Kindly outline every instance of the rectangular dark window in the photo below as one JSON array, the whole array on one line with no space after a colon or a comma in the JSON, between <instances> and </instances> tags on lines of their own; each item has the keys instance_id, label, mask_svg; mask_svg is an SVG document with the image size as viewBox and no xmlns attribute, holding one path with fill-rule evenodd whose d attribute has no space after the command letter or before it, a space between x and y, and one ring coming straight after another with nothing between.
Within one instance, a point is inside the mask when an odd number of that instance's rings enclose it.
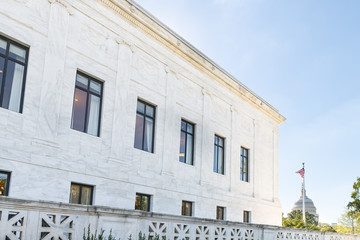
<instances>
[{"instance_id":1,"label":"rectangular dark window","mask_svg":"<svg viewBox=\"0 0 360 240\"><path fill-rule=\"evenodd\" d=\"M140 210L149 212L150 210L150 206L151 196L149 195L144 194L136 193L135 206L135 210Z\"/></svg>"},{"instance_id":2,"label":"rectangular dark window","mask_svg":"<svg viewBox=\"0 0 360 240\"><path fill-rule=\"evenodd\" d=\"M247 182L249 182L249 150L245 148L241 147L241 151L240 168L240 180Z\"/></svg>"},{"instance_id":3,"label":"rectangular dark window","mask_svg":"<svg viewBox=\"0 0 360 240\"><path fill-rule=\"evenodd\" d=\"M193 165L194 145L194 128L195 128L194 124L192 124L182 119L181 124L181 129L180 146L179 161L185 163L192 165Z\"/></svg>"},{"instance_id":4,"label":"rectangular dark window","mask_svg":"<svg viewBox=\"0 0 360 240\"><path fill-rule=\"evenodd\" d=\"M28 48L10 40L0 36L0 107L8 109L17 112L22 113L24 95L25 83L27 66L28 62Z\"/></svg>"},{"instance_id":5,"label":"rectangular dark window","mask_svg":"<svg viewBox=\"0 0 360 240\"><path fill-rule=\"evenodd\" d=\"M186 201L182 201L182 209L181 214L184 216L192 216L193 212L193 202Z\"/></svg>"},{"instance_id":6,"label":"rectangular dark window","mask_svg":"<svg viewBox=\"0 0 360 240\"><path fill-rule=\"evenodd\" d=\"M76 77L75 92L74 96L72 117L71 128L76 130L90 134L95 136L99 136L100 132L101 109L102 101L103 84L100 82L90 77L78 72Z\"/></svg>"},{"instance_id":7,"label":"rectangular dark window","mask_svg":"<svg viewBox=\"0 0 360 240\"><path fill-rule=\"evenodd\" d=\"M214 164L213 171L220 174L224 174L224 151L225 139L216 135L215 134L214 143Z\"/></svg>"},{"instance_id":8,"label":"rectangular dark window","mask_svg":"<svg viewBox=\"0 0 360 240\"><path fill-rule=\"evenodd\" d=\"M154 141L154 137L155 115L155 107L143 101L139 100L138 99L137 106L136 121L134 147L138 149L153 153Z\"/></svg>"},{"instance_id":9,"label":"rectangular dark window","mask_svg":"<svg viewBox=\"0 0 360 240\"><path fill-rule=\"evenodd\" d=\"M9 192L10 178L10 172L0 171L0 196L8 196Z\"/></svg>"},{"instance_id":10,"label":"rectangular dark window","mask_svg":"<svg viewBox=\"0 0 360 240\"><path fill-rule=\"evenodd\" d=\"M93 191L94 187L89 185L79 184L75 183L71 183L70 198L70 203L86 205L92 205L93 193Z\"/></svg>"},{"instance_id":11,"label":"rectangular dark window","mask_svg":"<svg viewBox=\"0 0 360 240\"><path fill-rule=\"evenodd\" d=\"M223 207L217 206L216 213L216 219L219 220L225 220L225 207Z\"/></svg>"},{"instance_id":12,"label":"rectangular dark window","mask_svg":"<svg viewBox=\"0 0 360 240\"><path fill-rule=\"evenodd\" d=\"M243 222L248 223L252 222L251 221L251 212L249 211L244 211L243 214Z\"/></svg>"}]
</instances>

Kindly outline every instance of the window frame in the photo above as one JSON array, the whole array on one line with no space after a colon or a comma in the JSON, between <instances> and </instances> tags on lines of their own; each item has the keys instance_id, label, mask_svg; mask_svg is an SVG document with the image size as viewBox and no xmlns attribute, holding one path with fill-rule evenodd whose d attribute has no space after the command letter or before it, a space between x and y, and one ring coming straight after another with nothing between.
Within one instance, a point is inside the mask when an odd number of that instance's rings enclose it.
<instances>
[{"instance_id":1,"label":"window frame","mask_svg":"<svg viewBox=\"0 0 360 240\"><path fill-rule=\"evenodd\" d=\"M216 208L216 219L219 220L225 220L225 215L226 207L218 206ZM219 214L219 209L223 209L220 211L222 211L222 215L220 216L219 216L218 212Z\"/></svg>"},{"instance_id":2,"label":"window frame","mask_svg":"<svg viewBox=\"0 0 360 240\"><path fill-rule=\"evenodd\" d=\"M194 151L195 133L195 124L192 123L184 119L181 119L180 132L180 149L181 147L181 133L184 132L185 134L185 145L184 158L184 162L180 160L180 155L179 157L179 162L181 162L190 165L194 165ZM191 162L189 163L187 163L187 158L186 160L187 154L187 143L188 135L191 135L192 137L192 141L191 145L192 147L191 158ZM187 130L187 126L190 125L192 126L192 133L189 133ZM181 128L183 121L186 125L186 130L182 130L182 126ZM180 154L180 152L178 153Z\"/></svg>"},{"instance_id":3,"label":"window frame","mask_svg":"<svg viewBox=\"0 0 360 240\"><path fill-rule=\"evenodd\" d=\"M225 138L220 136L216 134L214 136L214 160L213 172L223 175L225 175ZM220 155L215 155L215 152L219 152L217 151L215 151L215 148L221 148L222 150L222 172L219 171L218 166L219 161L218 156ZM222 139L223 144L222 146L216 143L216 140L217 138Z\"/></svg>"},{"instance_id":4,"label":"window frame","mask_svg":"<svg viewBox=\"0 0 360 240\"><path fill-rule=\"evenodd\" d=\"M138 97L137 102L138 103L139 102L145 105L144 112L144 113L139 112L137 108L137 104L136 105L136 115L139 114L143 117L144 121L143 122L142 143L142 145L141 149L136 147L135 146L135 137L137 136L134 136L134 148L147 152L154 153L155 132L156 116L156 106L139 98ZM144 148L145 134L146 118L149 118L153 120L152 137L151 151L146 151ZM153 117L146 115L146 107L149 106L153 108L154 110ZM136 119L135 121L135 134L136 132Z\"/></svg>"},{"instance_id":5,"label":"window frame","mask_svg":"<svg viewBox=\"0 0 360 240\"><path fill-rule=\"evenodd\" d=\"M246 223L251 223L251 211L244 210L243 213L243 222Z\"/></svg>"},{"instance_id":6,"label":"window frame","mask_svg":"<svg viewBox=\"0 0 360 240\"><path fill-rule=\"evenodd\" d=\"M0 53L0 57L3 57L5 60L4 64L4 68L2 82L0 88L1 88L0 93L0 107L9 110L8 108L2 107L3 102L4 88L6 78L8 61L10 60L14 62L23 66L24 66L24 74L22 82L21 95L20 101L19 112L18 113L22 114L23 112L24 99L25 95L25 91L27 72L28 67L29 51L29 47L19 43L13 40L2 35L0 35L0 39L6 41L7 43L5 55ZM26 54L24 62L15 59L10 57L9 54L10 48L10 44L12 44L20 48L25 50Z\"/></svg>"},{"instance_id":7,"label":"window frame","mask_svg":"<svg viewBox=\"0 0 360 240\"><path fill-rule=\"evenodd\" d=\"M151 206L152 196L148 194L138 193L136 193L135 198L135 210L143 211L147 212L151 212ZM140 207L142 206L143 198L143 197L147 197L148 198L147 209L147 210L140 209L136 209L136 197L138 196L142 197L140 199Z\"/></svg>"},{"instance_id":8,"label":"window frame","mask_svg":"<svg viewBox=\"0 0 360 240\"><path fill-rule=\"evenodd\" d=\"M93 205L94 192L94 188L96 188L92 185L84 184L75 182L71 182L70 189L69 203L74 204L76 204L88 206ZM85 204L81 204L82 194L82 189L83 185L85 187L90 187L91 189L91 191L90 204L86 205ZM79 199L78 203L74 203L70 202L71 198L71 189L72 185L78 185L80 187L79 194Z\"/></svg>"},{"instance_id":9,"label":"window frame","mask_svg":"<svg viewBox=\"0 0 360 240\"><path fill-rule=\"evenodd\" d=\"M241 145L240 160L240 180L245 182L249 182L249 149L242 146ZM246 161L246 171L244 171L244 167L243 169L244 163L243 165L245 159ZM243 153L247 152L246 153L246 154Z\"/></svg>"},{"instance_id":10,"label":"window frame","mask_svg":"<svg viewBox=\"0 0 360 240\"><path fill-rule=\"evenodd\" d=\"M81 71L77 70L75 80L75 84L73 102L71 124L72 126L74 114L75 97L76 89L86 92L86 106L85 111L84 128L83 130L79 130L74 128L71 126L71 129L88 134L90 135L95 136L87 132L88 122L87 124L89 101L89 95L93 95L100 98L100 105L99 114L98 129L96 137L100 137L100 133L102 114L103 91L104 87L104 82L89 75ZM77 77L79 75L88 79L88 85L86 89L82 87L76 85ZM101 92L100 94L96 93L95 92L90 90L90 81L93 81L101 84Z\"/></svg>"},{"instance_id":11,"label":"window frame","mask_svg":"<svg viewBox=\"0 0 360 240\"><path fill-rule=\"evenodd\" d=\"M182 199L181 215L183 216L187 216L191 217L193 216L194 202L183 200ZM190 204L190 215L186 215L186 210L185 212L186 206L186 204Z\"/></svg>"},{"instance_id":12,"label":"window frame","mask_svg":"<svg viewBox=\"0 0 360 240\"><path fill-rule=\"evenodd\" d=\"M9 171L0 170L0 173L8 175L7 176L7 180L5 188L5 193L4 195L0 195L1 196L9 196L10 183L11 179L11 172Z\"/></svg>"}]
</instances>

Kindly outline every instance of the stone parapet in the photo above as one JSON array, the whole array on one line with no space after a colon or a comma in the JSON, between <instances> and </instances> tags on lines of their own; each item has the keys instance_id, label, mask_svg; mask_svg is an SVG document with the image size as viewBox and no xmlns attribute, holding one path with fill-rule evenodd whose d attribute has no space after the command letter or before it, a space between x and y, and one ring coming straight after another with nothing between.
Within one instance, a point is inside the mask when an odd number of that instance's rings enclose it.
<instances>
[{"instance_id":1,"label":"stone parapet","mask_svg":"<svg viewBox=\"0 0 360 240\"><path fill-rule=\"evenodd\" d=\"M323 240L356 240L360 239L357 235L347 235L327 232L323 232L286 228L276 226L264 225L248 224L237 222L212 220L208 219L178 216L98 206L89 206L55 202L39 201L33 201L4 197L0 197L0 239L19 239L24 240L47 239L77 240L82 239L84 231L89 225L93 231L103 229L107 231L112 231L117 238L128 239L131 234L135 240L140 231L146 235L155 237L156 234L162 239L180 240L185 239L210 240L214 239L229 240L267 240L290 239Z\"/></svg>"}]
</instances>

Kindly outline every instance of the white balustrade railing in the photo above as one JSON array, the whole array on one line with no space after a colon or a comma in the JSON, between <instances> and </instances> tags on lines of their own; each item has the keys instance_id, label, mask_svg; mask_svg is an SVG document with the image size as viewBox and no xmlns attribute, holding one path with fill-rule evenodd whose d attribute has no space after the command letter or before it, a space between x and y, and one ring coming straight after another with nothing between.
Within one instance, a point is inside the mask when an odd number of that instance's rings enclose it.
<instances>
[{"instance_id":1,"label":"white balustrade railing","mask_svg":"<svg viewBox=\"0 0 360 240\"><path fill-rule=\"evenodd\" d=\"M280 240L284 239L319 240L360 240L357 235L352 235L285 228L275 226L248 224L233 222L168 215L143 212L130 210L118 209L96 206L86 206L60 203L36 201L30 201L15 199L4 197L0 197L0 240L79 240L83 239L83 234L89 225L92 231L103 229L109 233L110 229L117 238L126 239L131 235L133 240L137 239L140 232L145 235L154 237L157 236L163 240L256 240Z\"/></svg>"}]
</instances>

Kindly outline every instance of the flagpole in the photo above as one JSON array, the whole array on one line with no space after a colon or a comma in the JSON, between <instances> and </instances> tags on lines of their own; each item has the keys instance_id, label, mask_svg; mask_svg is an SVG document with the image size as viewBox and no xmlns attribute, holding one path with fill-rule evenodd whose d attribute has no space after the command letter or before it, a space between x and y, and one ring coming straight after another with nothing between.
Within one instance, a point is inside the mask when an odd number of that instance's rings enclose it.
<instances>
[{"instance_id":1,"label":"flagpole","mask_svg":"<svg viewBox=\"0 0 360 240\"><path fill-rule=\"evenodd\" d=\"M303 220L306 225L306 221L305 208L305 173L304 171L303 184L303 190L302 188L303 192L302 194L303 196L302 206L303 212L302 210L303 214ZM303 164L303 168L305 171L304 166L304 162Z\"/></svg>"}]
</instances>

